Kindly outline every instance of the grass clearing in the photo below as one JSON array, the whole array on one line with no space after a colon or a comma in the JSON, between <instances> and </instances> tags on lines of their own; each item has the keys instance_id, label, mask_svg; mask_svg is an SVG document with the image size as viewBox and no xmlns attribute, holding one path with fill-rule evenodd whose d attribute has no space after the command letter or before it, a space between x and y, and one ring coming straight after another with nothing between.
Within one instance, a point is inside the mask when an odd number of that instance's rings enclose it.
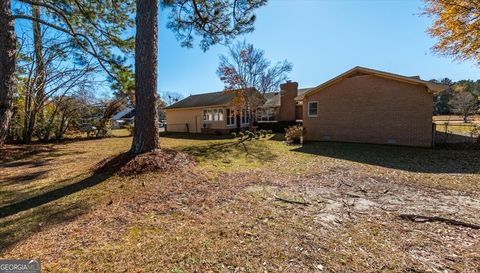
<instances>
[{"instance_id":1,"label":"grass clearing","mask_svg":"<svg viewBox=\"0 0 480 273\"><path fill-rule=\"evenodd\" d=\"M460 272L475 272L480 264L480 231L441 223L415 223L399 219L399 213L412 213L456 218L466 222L479 223L480 162L478 150L427 149L342 143L308 143L303 146L286 146L281 141L281 136L246 143L248 152L233 139L199 135L163 134L160 141L163 147L184 151L194 156L198 164L194 169L164 173L148 173L129 178L92 174L91 167L103 159L129 149L131 138L123 137L32 146L32 154L15 146L7 146L13 157L0 163L0 207L9 209L0 211L0 258L40 258L46 272L277 272L380 272L403 272L456 270ZM309 205L290 203L281 200L305 202Z\"/></svg>"}]
</instances>

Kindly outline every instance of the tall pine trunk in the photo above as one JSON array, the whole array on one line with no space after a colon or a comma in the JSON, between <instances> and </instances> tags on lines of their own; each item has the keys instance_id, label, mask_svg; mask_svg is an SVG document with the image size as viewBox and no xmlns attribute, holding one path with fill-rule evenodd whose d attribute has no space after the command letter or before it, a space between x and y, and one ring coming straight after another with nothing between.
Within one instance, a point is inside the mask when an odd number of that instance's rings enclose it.
<instances>
[{"instance_id":1,"label":"tall pine trunk","mask_svg":"<svg viewBox=\"0 0 480 273\"><path fill-rule=\"evenodd\" d=\"M157 113L155 105L156 99L157 77L157 53L158 31L157 23L158 15L158 0L136 0L136 7L137 12L136 21L135 75L136 84L135 99L136 103L135 124L134 134L131 152L138 154L140 153L152 151L159 148L158 119Z\"/></svg>"},{"instance_id":2,"label":"tall pine trunk","mask_svg":"<svg viewBox=\"0 0 480 273\"><path fill-rule=\"evenodd\" d=\"M9 124L12 117L12 98L15 85L14 81L14 77L16 62L16 38L14 30L14 22L11 16L11 0L1 0L0 3L0 146L4 143L8 133Z\"/></svg>"},{"instance_id":3,"label":"tall pine trunk","mask_svg":"<svg viewBox=\"0 0 480 273\"><path fill-rule=\"evenodd\" d=\"M41 29L41 24L36 21L32 21L33 25L34 48L35 54L35 81L34 85L35 91L33 119L30 121L33 123L32 128L32 132L30 132L32 135L37 116L38 115L40 125L44 127L45 119L44 114L45 92L45 82L46 74L45 61L43 53L43 41ZM32 5L32 16L37 19L40 19L40 7L36 5Z\"/></svg>"}]
</instances>

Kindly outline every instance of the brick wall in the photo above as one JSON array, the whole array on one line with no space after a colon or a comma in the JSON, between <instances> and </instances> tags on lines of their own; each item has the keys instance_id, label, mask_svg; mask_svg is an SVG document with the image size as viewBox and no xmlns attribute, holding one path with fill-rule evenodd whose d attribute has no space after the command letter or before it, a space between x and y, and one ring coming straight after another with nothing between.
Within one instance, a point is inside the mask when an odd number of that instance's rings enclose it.
<instances>
[{"instance_id":1,"label":"brick wall","mask_svg":"<svg viewBox=\"0 0 480 273\"><path fill-rule=\"evenodd\" d=\"M345 79L321 91L306 98L303 103L303 119L306 130L305 140L322 140L384 144L391 144L430 147L432 142L432 118L433 100L432 95L426 92L426 87L379 77L371 75L363 75ZM308 101L318 101L318 117L308 117Z\"/></svg>"},{"instance_id":2,"label":"brick wall","mask_svg":"<svg viewBox=\"0 0 480 273\"><path fill-rule=\"evenodd\" d=\"M296 107L294 99L298 93L298 82L288 82L280 85L281 90L280 93L280 101L281 101L278 118L278 121L294 121L296 118Z\"/></svg>"}]
</instances>

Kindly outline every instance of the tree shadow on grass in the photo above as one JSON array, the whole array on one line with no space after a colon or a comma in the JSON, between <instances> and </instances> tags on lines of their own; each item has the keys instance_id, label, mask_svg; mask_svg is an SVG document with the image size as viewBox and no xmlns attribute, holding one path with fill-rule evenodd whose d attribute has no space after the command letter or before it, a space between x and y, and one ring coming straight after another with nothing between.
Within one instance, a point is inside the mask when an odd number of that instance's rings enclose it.
<instances>
[{"instance_id":1,"label":"tree shadow on grass","mask_svg":"<svg viewBox=\"0 0 480 273\"><path fill-rule=\"evenodd\" d=\"M121 168L132 156L126 153L101 161L91 175L81 180L40 194L23 200L0 207L0 251L42 229L50 225L70 220L85 212L90 207L86 204L91 200L85 200L81 198L61 199L102 183L109 178Z\"/></svg>"},{"instance_id":2,"label":"tree shadow on grass","mask_svg":"<svg viewBox=\"0 0 480 273\"><path fill-rule=\"evenodd\" d=\"M7 177L8 178L0 178L0 185L3 186L18 184L25 184L35 182L36 179L39 179L45 176L49 171L47 170L40 170L42 171L38 171L31 173L23 173L19 175Z\"/></svg>"},{"instance_id":3,"label":"tree shadow on grass","mask_svg":"<svg viewBox=\"0 0 480 273\"><path fill-rule=\"evenodd\" d=\"M46 144L40 145L36 144L34 145L6 145L0 148L0 164L4 163L7 164L12 162L10 161L15 161L20 160L41 154L48 153L52 153L58 151L52 145Z\"/></svg>"},{"instance_id":4,"label":"tree shadow on grass","mask_svg":"<svg viewBox=\"0 0 480 273\"><path fill-rule=\"evenodd\" d=\"M132 155L128 153L123 153L113 157L103 160L90 176L77 182L61 187L27 199L22 201L1 207L0 208L0 219L44 204L54 201L98 184L104 181L110 177L122 167L127 162L132 158Z\"/></svg>"},{"instance_id":5,"label":"tree shadow on grass","mask_svg":"<svg viewBox=\"0 0 480 273\"><path fill-rule=\"evenodd\" d=\"M433 149L396 146L351 143L329 142L307 142L302 146L292 151L329 157L395 169L423 173L457 173L480 174L480 161L476 159L480 158L480 150L467 150Z\"/></svg>"},{"instance_id":6,"label":"tree shadow on grass","mask_svg":"<svg viewBox=\"0 0 480 273\"><path fill-rule=\"evenodd\" d=\"M266 145L262 145L261 141L254 140L241 143L232 140L232 142L224 143L215 143L207 145L198 145L184 146L179 148L180 150L194 156L198 160L202 161L211 160L220 160L218 159L229 160L241 157L250 157L260 161L273 161L278 156Z\"/></svg>"},{"instance_id":7,"label":"tree shadow on grass","mask_svg":"<svg viewBox=\"0 0 480 273\"><path fill-rule=\"evenodd\" d=\"M0 253L1 253L13 245L22 241L36 233L41 231L51 226L72 220L89 210L89 205L84 202L77 201L73 201L67 203L63 202L59 204L51 204L34 208L31 210L6 218L0 220Z\"/></svg>"}]
</instances>

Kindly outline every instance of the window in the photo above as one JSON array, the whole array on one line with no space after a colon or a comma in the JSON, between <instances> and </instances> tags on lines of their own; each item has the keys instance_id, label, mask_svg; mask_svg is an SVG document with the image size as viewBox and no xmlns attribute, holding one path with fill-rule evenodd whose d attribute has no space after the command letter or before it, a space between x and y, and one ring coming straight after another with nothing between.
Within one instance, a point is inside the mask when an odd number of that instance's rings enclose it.
<instances>
[{"instance_id":1,"label":"window","mask_svg":"<svg viewBox=\"0 0 480 273\"><path fill-rule=\"evenodd\" d=\"M219 121L223 121L224 120L223 109L218 109L219 119Z\"/></svg>"},{"instance_id":2,"label":"window","mask_svg":"<svg viewBox=\"0 0 480 273\"><path fill-rule=\"evenodd\" d=\"M311 101L313 102L308 102L308 117L317 117L318 113L318 102L316 101Z\"/></svg>"},{"instance_id":3,"label":"window","mask_svg":"<svg viewBox=\"0 0 480 273\"><path fill-rule=\"evenodd\" d=\"M257 121L275 121L275 109L269 108L265 109L259 109L257 112Z\"/></svg>"},{"instance_id":4,"label":"window","mask_svg":"<svg viewBox=\"0 0 480 273\"><path fill-rule=\"evenodd\" d=\"M243 109L241 113L241 120L242 124L248 124L249 122L249 115L248 111L245 110L247 109Z\"/></svg>"},{"instance_id":5,"label":"window","mask_svg":"<svg viewBox=\"0 0 480 273\"><path fill-rule=\"evenodd\" d=\"M203 119L204 121L208 121L208 110L203 110Z\"/></svg>"},{"instance_id":6,"label":"window","mask_svg":"<svg viewBox=\"0 0 480 273\"><path fill-rule=\"evenodd\" d=\"M203 110L203 120L206 121L223 121L224 116L223 115L223 109L207 109Z\"/></svg>"},{"instance_id":7,"label":"window","mask_svg":"<svg viewBox=\"0 0 480 273\"><path fill-rule=\"evenodd\" d=\"M234 126L236 123L235 114L233 110L231 109L226 109L226 116L227 126Z\"/></svg>"}]
</instances>

